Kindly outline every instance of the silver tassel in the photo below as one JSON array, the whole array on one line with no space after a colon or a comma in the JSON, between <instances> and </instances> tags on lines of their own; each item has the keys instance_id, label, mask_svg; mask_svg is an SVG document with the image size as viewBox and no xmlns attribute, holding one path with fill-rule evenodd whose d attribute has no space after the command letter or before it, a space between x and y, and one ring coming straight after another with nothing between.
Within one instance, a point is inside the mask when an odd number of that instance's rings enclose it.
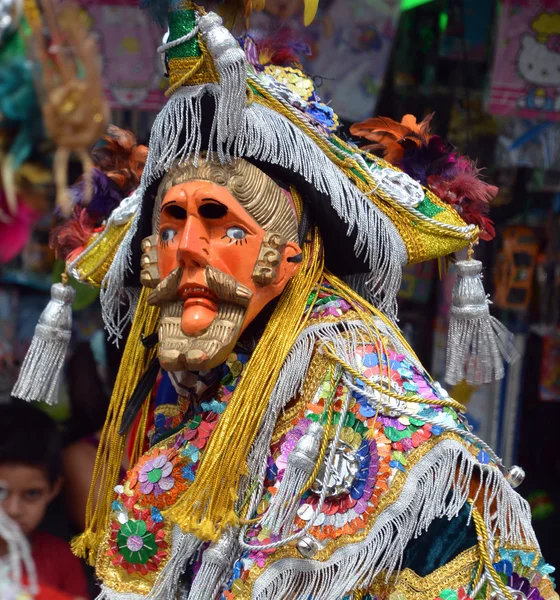
<instances>
[{"instance_id":1,"label":"silver tassel","mask_svg":"<svg viewBox=\"0 0 560 600\"><path fill-rule=\"evenodd\" d=\"M204 552L200 568L194 580L188 596L188 600L209 600L213 599L218 595L231 573L231 569L238 553L239 547L238 538L240 530L236 527L232 527L222 534L218 541L213 544Z\"/></svg>"},{"instance_id":2,"label":"silver tassel","mask_svg":"<svg viewBox=\"0 0 560 600\"><path fill-rule=\"evenodd\" d=\"M246 99L247 77L247 64L244 52L234 37L222 24L222 19L216 14L212 12L200 17L198 21L198 25L205 43L213 59L220 82L220 94L216 111L217 115L216 128L218 156L221 162L229 158L229 151L243 122L243 113Z\"/></svg>"},{"instance_id":3,"label":"silver tassel","mask_svg":"<svg viewBox=\"0 0 560 600\"><path fill-rule=\"evenodd\" d=\"M65 357L68 347L71 334L72 317L71 306L75 296L75 290L64 283L58 283L51 286L51 299L39 318L31 344L21 368L18 379L13 389L12 395L27 401L42 401L52 404L56 403Z\"/></svg>"},{"instance_id":4,"label":"silver tassel","mask_svg":"<svg viewBox=\"0 0 560 600\"><path fill-rule=\"evenodd\" d=\"M318 423L311 423L307 431L299 440L288 458L286 468L276 494L274 495L262 521L262 527L267 529L274 533L286 532L289 536L292 532L292 528L299 505L300 493L316 466L320 451L321 443L324 433L323 426Z\"/></svg>"},{"instance_id":5,"label":"silver tassel","mask_svg":"<svg viewBox=\"0 0 560 600\"><path fill-rule=\"evenodd\" d=\"M448 338L445 381L453 385L465 380L469 385L479 385L504 378L504 360L511 364L520 357L514 346L514 337L499 320L490 315L489 308L490 301L485 292L482 281L482 262L470 258L456 263L457 278L452 295L452 304Z\"/></svg>"}]
</instances>

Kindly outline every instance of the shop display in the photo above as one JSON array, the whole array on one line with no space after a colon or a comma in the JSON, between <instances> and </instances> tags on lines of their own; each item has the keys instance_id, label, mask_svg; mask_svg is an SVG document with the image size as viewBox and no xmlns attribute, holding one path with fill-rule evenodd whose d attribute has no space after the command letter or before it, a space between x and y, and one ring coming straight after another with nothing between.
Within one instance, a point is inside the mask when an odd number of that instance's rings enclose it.
<instances>
[{"instance_id":1,"label":"shop display","mask_svg":"<svg viewBox=\"0 0 560 600\"><path fill-rule=\"evenodd\" d=\"M103 371L110 370L99 323L123 354L98 448L84 531L71 542L74 552L96 568L101 600L233 599L417 600L557 600L550 567L543 557L531 523L531 507L516 491L526 474L513 463L521 399L522 363L513 366L526 337L515 317L537 309L544 333L539 374L540 400L557 401L557 220L551 219L546 234L512 215L520 184L511 177L501 214L489 208L499 192L481 166L433 132L433 109L397 120L372 115L395 36L399 1L233 0L194 3L187 0L143 0L143 12L129 0L80 0L81 11L61 1L0 2L0 73L0 264L0 394L5 402L21 364L12 395L25 400L69 403L64 364L78 342L90 341ZM553 119L558 89L529 76L529 54L555 60L556 7L530 1L504 1L491 102L494 112ZM507 164L519 166L527 155L542 167L553 166L555 124L517 121L500 139ZM496 123L485 116L481 90L454 106L449 132L474 149L472 134L484 137L491 155ZM435 373L449 384L449 393L431 377L405 338L408 324L399 323L397 299L426 319L410 338L435 332ZM473 28L475 11L460 33L461 13L452 13L455 24L435 46L447 61L460 60L467 34L473 45L472 61L484 61L486 38ZM109 110L158 110L147 149L131 132L107 125ZM492 299L516 334L515 338L495 317L483 281L481 242L491 241L498 230ZM514 102L505 62L517 53L525 79ZM502 42L524 18L528 28L515 48ZM492 14L482 1L475 10L489 26ZM20 69L34 55L36 73ZM532 503L550 511L542 492ZM497 442L505 457L501 459L488 443ZM0 509L0 537L8 531ZM273 31L280 19L292 26Z\"/></svg>"},{"instance_id":2,"label":"shop display","mask_svg":"<svg viewBox=\"0 0 560 600\"><path fill-rule=\"evenodd\" d=\"M497 45L494 58L494 67L491 86L490 111L498 115L512 115L529 118L536 118L553 121L560 119L560 50L558 43L560 32L560 13L556 0L505 0L502 4L500 21L497 36Z\"/></svg>"},{"instance_id":3,"label":"shop display","mask_svg":"<svg viewBox=\"0 0 560 600\"><path fill-rule=\"evenodd\" d=\"M154 122L146 163L137 187L118 201L88 235L71 236L90 199L78 198L74 218L62 225L53 243L66 259L68 276L100 287L102 312L108 334L120 341L131 324L99 448L92 492L86 512L86 531L73 542L74 551L95 566L105 600L132 598L335 598L418 597L431 599L504 597L557 598L531 526L529 505L513 490L525 476L518 466L507 468L489 446L474 434L463 415L465 409L428 375L395 324L402 267L468 249L466 259L457 262L446 378L450 381L488 382L503 376L503 360L513 360L510 334L490 315L479 262L472 255L478 238L489 239L495 234L486 210L497 189L480 180L478 167L429 130L430 119L369 119L351 128L370 145L369 150L336 137L338 118L290 53L275 63L249 34L238 43L217 15L193 3L146 2L169 26L169 35L160 49L169 73L168 101ZM41 317L13 394L26 399L54 399L64 347L69 337L71 292L63 277ZM130 469L122 482L118 478L127 435L132 430ZM228 6L242 18L265 3L229 2ZM304 18L311 21L318 2L304 1ZM164 370L153 407L149 399L160 368Z\"/></svg>"}]
</instances>

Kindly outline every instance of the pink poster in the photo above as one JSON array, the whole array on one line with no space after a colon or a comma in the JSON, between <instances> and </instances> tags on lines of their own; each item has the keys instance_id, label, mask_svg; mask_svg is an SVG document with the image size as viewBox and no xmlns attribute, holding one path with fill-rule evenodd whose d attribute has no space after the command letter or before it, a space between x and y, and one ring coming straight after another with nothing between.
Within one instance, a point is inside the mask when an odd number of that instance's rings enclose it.
<instances>
[{"instance_id":1,"label":"pink poster","mask_svg":"<svg viewBox=\"0 0 560 600\"><path fill-rule=\"evenodd\" d=\"M495 114L554 120L560 120L560 0L503 0L496 47L490 97L490 111Z\"/></svg>"},{"instance_id":2,"label":"pink poster","mask_svg":"<svg viewBox=\"0 0 560 600\"><path fill-rule=\"evenodd\" d=\"M138 0L80 0L81 6L87 11L91 21L91 28L97 38L103 62L103 74L106 94L112 109L159 110L166 100L163 92L167 86L157 49L160 44L164 32L150 18L147 12L139 9Z\"/></svg>"}]
</instances>

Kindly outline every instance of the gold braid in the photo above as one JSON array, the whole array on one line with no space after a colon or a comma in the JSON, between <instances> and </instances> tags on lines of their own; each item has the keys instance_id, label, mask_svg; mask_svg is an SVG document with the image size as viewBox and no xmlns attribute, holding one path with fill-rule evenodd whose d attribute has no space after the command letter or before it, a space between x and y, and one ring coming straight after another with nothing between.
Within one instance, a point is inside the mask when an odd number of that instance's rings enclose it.
<instances>
[{"instance_id":1,"label":"gold braid","mask_svg":"<svg viewBox=\"0 0 560 600\"><path fill-rule=\"evenodd\" d=\"M477 543L481 558L488 572L496 585L507 599L508 600L514 600L513 596L504 583L503 583L494 567L488 552L488 535L484 521L471 499L468 500L472 510L472 517L474 522L478 540ZM480 564L477 573L477 577L479 580L479 572L481 572Z\"/></svg>"}]
</instances>

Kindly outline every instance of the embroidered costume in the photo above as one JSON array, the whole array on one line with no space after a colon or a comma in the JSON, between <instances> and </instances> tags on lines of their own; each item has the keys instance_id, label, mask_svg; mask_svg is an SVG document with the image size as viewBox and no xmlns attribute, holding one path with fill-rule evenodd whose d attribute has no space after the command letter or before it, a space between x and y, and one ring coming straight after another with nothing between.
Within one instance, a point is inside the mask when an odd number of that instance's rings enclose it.
<instances>
[{"instance_id":1,"label":"embroidered costume","mask_svg":"<svg viewBox=\"0 0 560 600\"><path fill-rule=\"evenodd\" d=\"M248 35L237 42L214 13L190 2L155 2L152 7L169 24L169 36L160 51L169 72L169 100L153 125L147 161L139 186L114 209L83 246L67 256L68 274L100 287L106 330L118 340L131 324L102 439L95 474L100 490L88 503L86 532L74 541L74 551L94 564L106 600L151 598L294 600L519 598L557 598L531 525L529 505L512 489L523 477L519 466L509 470L468 425L463 410L424 369L398 329L396 299L403 265L446 256L472 245L492 227L479 208L496 190L477 180L475 166L428 132L428 122L378 120L361 124L354 131L383 147L388 160L335 136L339 120L291 55L279 64ZM489 315L478 262L470 256L457 264L460 275L454 298L448 380L484 382L503 375L503 359L513 358L509 333ZM16 389L27 399L41 395L30 374L44 366L25 364ZM125 437L136 422L131 467L123 481L117 481ZM47 340L60 323L45 315L40 333ZM227 9L250 13L252 3L225 2ZM164 369L153 404L149 400L160 366ZM311 19L317 2L306 1L306 19Z\"/></svg>"}]
</instances>

